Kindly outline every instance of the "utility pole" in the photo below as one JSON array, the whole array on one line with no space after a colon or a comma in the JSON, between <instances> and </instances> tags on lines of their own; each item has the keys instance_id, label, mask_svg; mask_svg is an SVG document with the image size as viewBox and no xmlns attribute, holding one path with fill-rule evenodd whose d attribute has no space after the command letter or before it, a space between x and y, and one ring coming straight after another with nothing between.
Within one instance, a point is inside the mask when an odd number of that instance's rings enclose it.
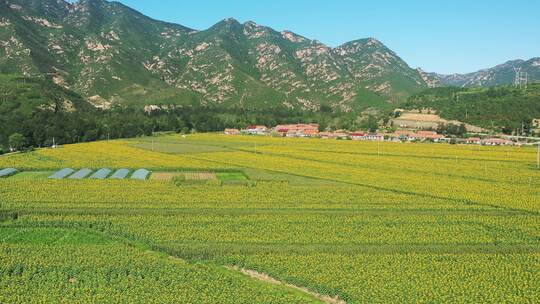
<instances>
[{"instance_id":1,"label":"utility pole","mask_svg":"<svg viewBox=\"0 0 540 304\"><path fill-rule=\"evenodd\" d=\"M153 128L152 135L152 150L154 153L154 130Z\"/></svg>"},{"instance_id":2,"label":"utility pole","mask_svg":"<svg viewBox=\"0 0 540 304\"><path fill-rule=\"evenodd\" d=\"M539 169L540 171L540 142L538 142L537 145L537 169Z\"/></svg>"}]
</instances>

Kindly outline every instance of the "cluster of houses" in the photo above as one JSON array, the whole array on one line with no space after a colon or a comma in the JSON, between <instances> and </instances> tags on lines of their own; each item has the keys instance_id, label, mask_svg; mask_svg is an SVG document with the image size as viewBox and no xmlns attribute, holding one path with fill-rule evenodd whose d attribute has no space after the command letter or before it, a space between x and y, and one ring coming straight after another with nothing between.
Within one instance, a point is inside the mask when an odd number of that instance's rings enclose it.
<instances>
[{"instance_id":1,"label":"cluster of houses","mask_svg":"<svg viewBox=\"0 0 540 304\"><path fill-rule=\"evenodd\" d=\"M269 128L265 126L261 125L252 125L247 128L242 130L234 129L225 129L225 134L232 135L246 134L249 135L270 135L286 137L318 137L319 131L319 124L289 124L287 125L278 125L273 128Z\"/></svg>"},{"instance_id":2,"label":"cluster of houses","mask_svg":"<svg viewBox=\"0 0 540 304\"><path fill-rule=\"evenodd\" d=\"M319 132L319 124L289 124L287 125L278 125L273 128L269 128L262 125L253 125L241 130L237 129L225 129L225 134L230 135L238 135L242 134L251 135L268 135L284 137L312 137L326 139L338 139L364 141L382 141L405 142L440 142L466 144L472 144L492 146L504 146L517 145L518 143L510 140L498 138L482 138L478 137L462 138L450 138L438 133L434 131L417 131L399 130L392 133L368 133L359 131L352 132L341 130L330 132Z\"/></svg>"}]
</instances>

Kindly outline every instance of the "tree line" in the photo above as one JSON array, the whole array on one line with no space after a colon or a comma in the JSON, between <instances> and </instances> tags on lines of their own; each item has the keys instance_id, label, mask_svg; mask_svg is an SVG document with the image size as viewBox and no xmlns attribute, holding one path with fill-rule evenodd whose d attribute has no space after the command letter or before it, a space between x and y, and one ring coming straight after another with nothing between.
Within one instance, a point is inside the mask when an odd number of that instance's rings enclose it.
<instances>
[{"instance_id":1,"label":"tree line","mask_svg":"<svg viewBox=\"0 0 540 304\"><path fill-rule=\"evenodd\" d=\"M244 128L253 124L261 124L269 126L288 123L319 123L322 130L329 128L336 129L351 129L363 127L367 129L377 129L377 119L371 116L361 119L353 114L335 114L327 112L310 112L280 108L260 110L250 110L234 108L230 109L207 107L179 106L173 109L148 111L139 108L118 106L108 110L92 109L70 112L47 109L36 109L29 114L19 111L5 112L0 118L0 153L5 152L11 149L20 150L42 147L49 147L55 144L67 144L109 139L130 138L141 136L149 136L154 132L173 131L179 133L204 132L222 131L226 128Z\"/></svg>"},{"instance_id":2,"label":"tree line","mask_svg":"<svg viewBox=\"0 0 540 304\"><path fill-rule=\"evenodd\" d=\"M503 86L488 88L464 88L450 87L432 88L411 96L402 107L408 109L432 109L445 118L451 120L457 120L507 134L528 135L533 135L532 120L540 118L540 83L531 84L526 88L518 88L511 86Z\"/></svg>"}]
</instances>

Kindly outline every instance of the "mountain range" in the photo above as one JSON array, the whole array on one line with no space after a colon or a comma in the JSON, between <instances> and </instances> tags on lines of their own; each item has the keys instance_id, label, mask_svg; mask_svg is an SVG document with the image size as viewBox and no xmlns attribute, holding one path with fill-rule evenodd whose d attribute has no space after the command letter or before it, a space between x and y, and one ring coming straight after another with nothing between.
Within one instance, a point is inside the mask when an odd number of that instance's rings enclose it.
<instances>
[{"instance_id":1,"label":"mountain range","mask_svg":"<svg viewBox=\"0 0 540 304\"><path fill-rule=\"evenodd\" d=\"M467 87L491 87L495 86L513 84L516 78L516 72L520 70L522 81L526 78L528 82L537 82L540 78L540 56L526 61L524 60L513 60L489 69L484 69L473 73L463 74L456 74L446 75L434 73L426 73L421 70L419 70L430 86L444 86Z\"/></svg>"},{"instance_id":2,"label":"mountain range","mask_svg":"<svg viewBox=\"0 0 540 304\"><path fill-rule=\"evenodd\" d=\"M516 66L527 72L531 81L540 79L540 58L523 61L512 61L494 68L464 75L441 75L412 68L394 52L374 38L356 40L334 48L289 31L277 31L251 21L242 23L234 19L225 19L208 29L199 31L180 25L154 20L120 3L101 0L82 0L72 3L61 0L0 0L0 73L48 79L63 90L69 90L83 97L96 107L108 108L116 104L143 105L197 105L232 107L246 109L276 108L280 107L316 111L324 107L335 112L347 112L374 107L388 108L407 99L410 95L435 86L488 86L513 83ZM68 99L62 103L66 109L73 109L73 103Z\"/></svg>"}]
</instances>

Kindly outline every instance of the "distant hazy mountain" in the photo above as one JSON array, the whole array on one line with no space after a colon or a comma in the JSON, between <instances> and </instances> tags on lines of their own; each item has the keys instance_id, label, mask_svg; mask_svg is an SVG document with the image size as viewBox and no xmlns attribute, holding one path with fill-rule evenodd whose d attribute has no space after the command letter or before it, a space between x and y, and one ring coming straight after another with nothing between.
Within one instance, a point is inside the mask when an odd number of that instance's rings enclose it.
<instances>
[{"instance_id":1,"label":"distant hazy mountain","mask_svg":"<svg viewBox=\"0 0 540 304\"><path fill-rule=\"evenodd\" d=\"M466 74L457 74L447 75L432 73L426 73L421 70L419 70L425 80L431 87L440 86L476 87L489 87L503 85L513 84L516 76L516 69L520 69L522 73L527 73L528 82L536 82L540 81L540 56L526 61L522 60L513 60L489 69L481 70L477 72Z\"/></svg>"},{"instance_id":2,"label":"distant hazy mountain","mask_svg":"<svg viewBox=\"0 0 540 304\"><path fill-rule=\"evenodd\" d=\"M372 106L388 106L389 102L403 101L412 94L429 87L418 71L409 67L400 57L374 38L358 40L333 48L288 31L279 32L252 22L240 23L233 19L226 19L206 30L198 31L179 25L154 20L119 3L100 0L83 0L73 3L60 0L0 0L0 72L6 74L19 74L49 78L62 87L73 91L87 99L96 106L107 107L114 103L133 104L179 104L236 106L245 108L284 107L299 109L318 109L322 106L344 111Z\"/></svg>"}]
</instances>

